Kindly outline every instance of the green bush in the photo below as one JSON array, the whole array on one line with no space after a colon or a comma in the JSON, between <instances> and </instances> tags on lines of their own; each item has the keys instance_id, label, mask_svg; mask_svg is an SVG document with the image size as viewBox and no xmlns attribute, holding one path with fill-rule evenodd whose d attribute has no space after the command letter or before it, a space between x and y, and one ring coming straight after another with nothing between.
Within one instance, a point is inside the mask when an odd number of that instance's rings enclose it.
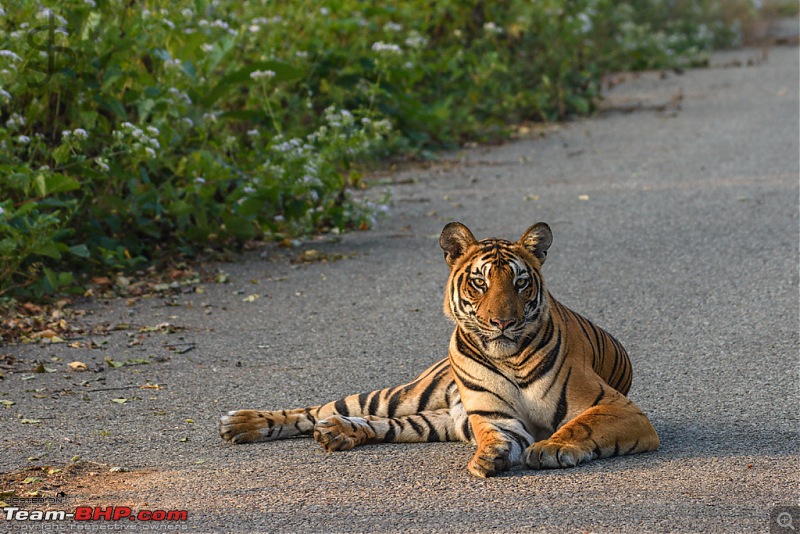
<instances>
[{"instance_id":1,"label":"green bush","mask_svg":"<svg viewBox=\"0 0 800 534\"><path fill-rule=\"evenodd\" d=\"M178 1L64 0L43 8L38 0L19 0L3 4L0 42L0 294L36 297L76 286L73 273L124 270L152 260L168 249L191 253L208 246L232 246L254 238L281 238L312 232L368 227L381 207L351 200L347 188L360 182L359 165L372 158L457 145L465 140L503 137L508 124L525 120L554 120L591 111L602 74L610 70L688 64L712 45L722 30L699 24L713 15L713 1L657 31L647 17L669 1L560 0L484 2L413 0L383 5L355 0L237 2L213 0Z\"/></svg>"}]
</instances>

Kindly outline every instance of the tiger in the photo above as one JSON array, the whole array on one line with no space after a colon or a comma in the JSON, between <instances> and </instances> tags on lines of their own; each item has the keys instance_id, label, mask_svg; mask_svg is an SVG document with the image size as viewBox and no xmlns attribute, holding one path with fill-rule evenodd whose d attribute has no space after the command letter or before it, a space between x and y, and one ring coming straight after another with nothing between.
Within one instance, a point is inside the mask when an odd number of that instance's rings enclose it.
<instances>
[{"instance_id":1,"label":"tiger","mask_svg":"<svg viewBox=\"0 0 800 534\"><path fill-rule=\"evenodd\" d=\"M455 221L445 226L438 240L450 270L444 297L444 314L455 323L447 356L407 384L349 396L319 406L277 411L238 410L226 413L220 420L220 436L229 443L243 443L311 435L326 451L345 451L364 444L463 441L478 446L468 465L468 472L479 477L491 477L515 467L541 469L573 467L596 459L653 451L660 446L658 433L642 410L626 397L632 382L631 362L625 349L616 338L556 300L546 288L541 271L553 239L551 228L543 221L528 228L517 242L496 238L477 240L465 225Z\"/></svg>"}]
</instances>

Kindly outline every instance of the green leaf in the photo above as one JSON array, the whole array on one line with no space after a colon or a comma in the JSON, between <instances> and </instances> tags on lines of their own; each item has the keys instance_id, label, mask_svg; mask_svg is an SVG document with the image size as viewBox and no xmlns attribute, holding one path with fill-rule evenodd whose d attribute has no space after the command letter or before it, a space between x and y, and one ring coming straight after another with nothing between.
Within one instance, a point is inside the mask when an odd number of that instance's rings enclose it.
<instances>
[{"instance_id":1,"label":"green leaf","mask_svg":"<svg viewBox=\"0 0 800 534\"><path fill-rule=\"evenodd\" d=\"M123 404L127 403L129 399L123 398L115 398L110 401L119 404Z\"/></svg>"},{"instance_id":2,"label":"green leaf","mask_svg":"<svg viewBox=\"0 0 800 534\"><path fill-rule=\"evenodd\" d=\"M91 256L90 251L84 243L80 245L73 246L69 248L69 249L72 254L81 258L88 258Z\"/></svg>"},{"instance_id":3,"label":"green leaf","mask_svg":"<svg viewBox=\"0 0 800 534\"><path fill-rule=\"evenodd\" d=\"M55 173L51 174L38 174L34 180L34 184L40 197L44 197L53 194L74 190L80 188L80 183L74 178L62 174Z\"/></svg>"},{"instance_id":4,"label":"green leaf","mask_svg":"<svg viewBox=\"0 0 800 534\"><path fill-rule=\"evenodd\" d=\"M48 241L46 242L37 244L30 252L35 255L39 255L49 257L53 259L61 259L61 253L56 243L52 241Z\"/></svg>"}]
</instances>

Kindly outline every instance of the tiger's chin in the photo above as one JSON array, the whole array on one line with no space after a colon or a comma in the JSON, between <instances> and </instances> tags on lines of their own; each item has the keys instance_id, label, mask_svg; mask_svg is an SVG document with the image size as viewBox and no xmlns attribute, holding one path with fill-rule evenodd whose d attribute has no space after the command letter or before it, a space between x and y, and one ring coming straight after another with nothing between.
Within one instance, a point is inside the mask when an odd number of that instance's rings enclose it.
<instances>
[{"instance_id":1,"label":"tiger's chin","mask_svg":"<svg viewBox=\"0 0 800 534\"><path fill-rule=\"evenodd\" d=\"M520 348L516 340L505 337L499 337L488 341L484 344L486 355L495 359L504 359L513 356L519 352Z\"/></svg>"}]
</instances>

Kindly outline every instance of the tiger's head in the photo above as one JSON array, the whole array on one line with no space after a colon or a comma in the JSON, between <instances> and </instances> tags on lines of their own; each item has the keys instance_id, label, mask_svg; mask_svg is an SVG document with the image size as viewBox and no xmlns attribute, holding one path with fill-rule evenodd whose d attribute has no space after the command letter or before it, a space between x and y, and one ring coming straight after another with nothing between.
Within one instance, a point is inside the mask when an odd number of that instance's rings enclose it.
<instances>
[{"instance_id":1,"label":"tiger's head","mask_svg":"<svg viewBox=\"0 0 800 534\"><path fill-rule=\"evenodd\" d=\"M549 225L540 222L527 229L518 242L492 238L478 241L467 227L457 222L451 222L444 228L440 237L440 245L451 270L446 289L444 303L444 313L467 333L480 351L491 358L501 359L513 356L533 338L539 329L541 317L549 305L547 292L540 272L553 238Z\"/></svg>"}]
</instances>

